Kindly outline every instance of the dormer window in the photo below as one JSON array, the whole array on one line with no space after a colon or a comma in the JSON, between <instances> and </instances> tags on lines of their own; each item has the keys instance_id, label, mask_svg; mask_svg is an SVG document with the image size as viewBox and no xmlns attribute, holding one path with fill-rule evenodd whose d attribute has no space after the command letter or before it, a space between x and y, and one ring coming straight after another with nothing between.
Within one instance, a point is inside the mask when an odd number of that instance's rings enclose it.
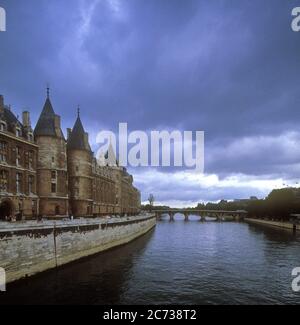
<instances>
[{"instance_id":1,"label":"dormer window","mask_svg":"<svg viewBox=\"0 0 300 325\"><path fill-rule=\"evenodd\" d=\"M29 134L28 132L28 141L33 142L33 135L31 131Z\"/></svg>"},{"instance_id":2,"label":"dormer window","mask_svg":"<svg viewBox=\"0 0 300 325\"><path fill-rule=\"evenodd\" d=\"M21 129L18 127L16 129L16 135L17 137L21 137L22 135Z\"/></svg>"},{"instance_id":3,"label":"dormer window","mask_svg":"<svg viewBox=\"0 0 300 325\"><path fill-rule=\"evenodd\" d=\"M7 126L5 122L3 121L1 121L0 124L0 131L4 132L5 131L7 130Z\"/></svg>"}]
</instances>

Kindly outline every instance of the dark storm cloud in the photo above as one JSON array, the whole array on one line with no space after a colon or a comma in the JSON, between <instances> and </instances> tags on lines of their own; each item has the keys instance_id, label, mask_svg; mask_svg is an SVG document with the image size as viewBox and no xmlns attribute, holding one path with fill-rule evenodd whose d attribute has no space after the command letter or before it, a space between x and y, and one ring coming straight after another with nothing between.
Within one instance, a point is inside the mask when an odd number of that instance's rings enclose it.
<instances>
[{"instance_id":1,"label":"dark storm cloud","mask_svg":"<svg viewBox=\"0 0 300 325\"><path fill-rule=\"evenodd\" d=\"M291 31L291 11L300 1L268 0L208 0L189 1L171 0L87 0L61 1L31 0L23 1L11 0L1 2L7 13L7 33L0 33L0 91L19 113L23 107L29 107L33 113L33 122L38 117L45 95L45 84L50 81L52 98L56 111L62 115L64 127L71 126L74 120L77 105L81 104L82 118L93 140L97 131L102 128L116 129L119 122L128 122L130 129L152 130L162 128L188 130L204 130L206 134L206 173L219 175L223 179L234 174L296 178L299 170L298 161L298 150L293 150L293 144L298 138L289 136L289 132L297 131L300 118L300 85L298 81L300 64L300 34ZM236 197L239 191L231 188L221 193L215 188L211 198L226 196ZM156 184L157 191L171 200L173 193L169 192L160 184ZM185 188L184 192L196 200L198 189L191 186L192 194ZM251 192L240 189L240 196ZM256 140L259 144L256 149L253 144Z\"/></svg>"}]
</instances>

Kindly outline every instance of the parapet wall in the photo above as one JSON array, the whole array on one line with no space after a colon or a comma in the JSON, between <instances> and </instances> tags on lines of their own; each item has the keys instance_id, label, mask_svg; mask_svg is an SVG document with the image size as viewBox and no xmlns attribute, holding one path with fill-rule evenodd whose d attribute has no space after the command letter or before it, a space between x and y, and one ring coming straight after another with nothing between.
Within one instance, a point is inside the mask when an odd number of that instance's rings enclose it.
<instances>
[{"instance_id":1,"label":"parapet wall","mask_svg":"<svg viewBox=\"0 0 300 325\"><path fill-rule=\"evenodd\" d=\"M7 282L11 282L67 263L129 242L144 234L154 227L156 223L156 218L148 215L121 219L93 220L64 222L40 225L41 224L21 225L11 225L0 230L0 267L4 268L6 272Z\"/></svg>"}]
</instances>

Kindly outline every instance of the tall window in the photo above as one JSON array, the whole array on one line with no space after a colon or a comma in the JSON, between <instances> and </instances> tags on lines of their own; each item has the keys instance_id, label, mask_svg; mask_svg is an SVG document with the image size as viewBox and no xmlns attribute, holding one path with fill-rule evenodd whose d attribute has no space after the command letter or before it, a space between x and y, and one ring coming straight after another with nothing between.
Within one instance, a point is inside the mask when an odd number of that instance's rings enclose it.
<instances>
[{"instance_id":1,"label":"tall window","mask_svg":"<svg viewBox=\"0 0 300 325\"><path fill-rule=\"evenodd\" d=\"M53 171L51 171L51 178L52 180L56 180L57 176L57 174L55 170Z\"/></svg>"},{"instance_id":2,"label":"tall window","mask_svg":"<svg viewBox=\"0 0 300 325\"><path fill-rule=\"evenodd\" d=\"M22 189L22 175L21 173L17 173L16 176L16 191L17 193L21 193Z\"/></svg>"},{"instance_id":3,"label":"tall window","mask_svg":"<svg viewBox=\"0 0 300 325\"><path fill-rule=\"evenodd\" d=\"M16 164L18 167L21 163L21 148L17 146L16 149Z\"/></svg>"},{"instance_id":4,"label":"tall window","mask_svg":"<svg viewBox=\"0 0 300 325\"><path fill-rule=\"evenodd\" d=\"M30 175L28 180L29 194L34 193L34 176Z\"/></svg>"},{"instance_id":5,"label":"tall window","mask_svg":"<svg viewBox=\"0 0 300 325\"><path fill-rule=\"evenodd\" d=\"M7 160L7 143L3 141L1 141L0 144L0 162L6 162Z\"/></svg>"},{"instance_id":6,"label":"tall window","mask_svg":"<svg viewBox=\"0 0 300 325\"><path fill-rule=\"evenodd\" d=\"M28 156L28 165L29 169L33 169L34 154L33 151L29 151Z\"/></svg>"},{"instance_id":7,"label":"tall window","mask_svg":"<svg viewBox=\"0 0 300 325\"><path fill-rule=\"evenodd\" d=\"M4 170L1 170L0 173L0 191L3 192L7 192L8 190L8 172Z\"/></svg>"},{"instance_id":8,"label":"tall window","mask_svg":"<svg viewBox=\"0 0 300 325\"><path fill-rule=\"evenodd\" d=\"M56 183L51 183L51 193L56 193Z\"/></svg>"}]
</instances>

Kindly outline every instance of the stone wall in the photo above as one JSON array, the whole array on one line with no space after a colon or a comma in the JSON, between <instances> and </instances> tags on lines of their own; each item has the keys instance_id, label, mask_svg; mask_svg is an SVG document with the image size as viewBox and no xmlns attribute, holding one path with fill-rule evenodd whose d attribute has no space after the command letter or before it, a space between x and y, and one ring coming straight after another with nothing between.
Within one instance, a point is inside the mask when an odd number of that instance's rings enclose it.
<instances>
[{"instance_id":1,"label":"stone wall","mask_svg":"<svg viewBox=\"0 0 300 325\"><path fill-rule=\"evenodd\" d=\"M292 223L286 222L273 221L257 219L247 218L243 219L247 222L252 223L263 225L271 226L289 230L293 231L294 227L296 228L294 229L300 231L300 226L299 224L294 226Z\"/></svg>"},{"instance_id":2,"label":"stone wall","mask_svg":"<svg viewBox=\"0 0 300 325\"><path fill-rule=\"evenodd\" d=\"M68 167L69 185L70 201L71 205L70 209L72 214L78 216L83 216L92 215L93 200L92 195L92 184L93 180L92 175L92 156L90 152L83 150L68 150Z\"/></svg>"},{"instance_id":3,"label":"stone wall","mask_svg":"<svg viewBox=\"0 0 300 325\"><path fill-rule=\"evenodd\" d=\"M7 281L11 282L24 277L28 276L62 265L80 258L100 252L119 245L125 244L142 235L154 227L156 223L156 218L152 216L147 215L134 217L90 220L76 220L68 222L50 223L49 221L45 224L15 225L9 224L0 230L0 266L6 270Z\"/></svg>"}]
</instances>

